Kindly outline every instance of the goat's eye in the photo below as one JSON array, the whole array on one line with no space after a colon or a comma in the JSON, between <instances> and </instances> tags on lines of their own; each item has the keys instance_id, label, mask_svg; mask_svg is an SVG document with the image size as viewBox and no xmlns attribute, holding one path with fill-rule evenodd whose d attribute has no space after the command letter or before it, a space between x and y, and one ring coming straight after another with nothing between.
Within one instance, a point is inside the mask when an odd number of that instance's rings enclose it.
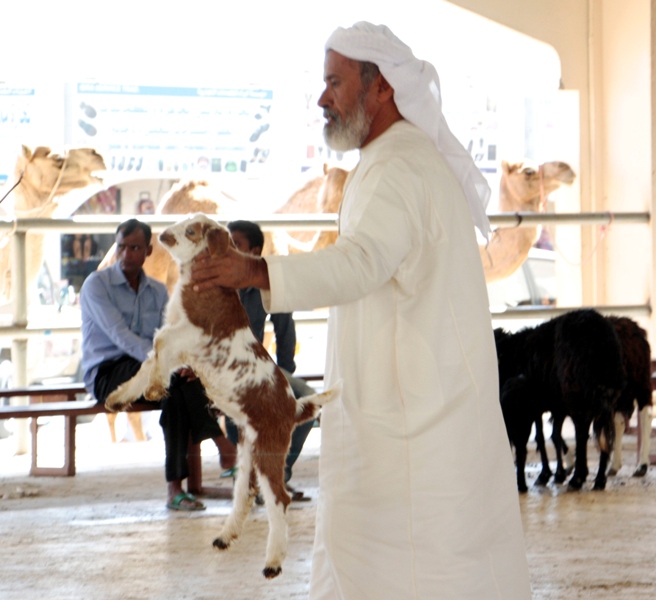
<instances>
[{"instance_id":1,"label":"goat's eye","mask_svg":"<svg viewBox=\"0 0 656 600\"><path fill-rule=\"evenodd\" d=\"M534 169L528 168L524 170L524 174L529 177L535 175L536 171Z\"/></svg>"},{"instance_id":2,"label":"goat's eye","mask_svg":"<svg viewBox=\"0 0 656 600\"><path fill-rule=\"evenodd\" d=\"M190 236L194 236L195 234L196 233L194 228L188 228L186 231L186 235Z\"/></svg>"}]
</instances>

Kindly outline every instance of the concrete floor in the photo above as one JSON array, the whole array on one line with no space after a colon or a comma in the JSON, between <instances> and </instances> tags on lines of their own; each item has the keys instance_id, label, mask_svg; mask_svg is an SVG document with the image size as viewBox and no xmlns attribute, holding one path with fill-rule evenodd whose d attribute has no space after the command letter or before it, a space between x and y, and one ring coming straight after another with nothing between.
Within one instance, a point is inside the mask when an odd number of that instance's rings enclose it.
<instances>
[{"instance_id":1,"label":"concrete floor","mask_svg":"<svg viewBox=\"0 0 656 600\"><path fill-rule=\"evenodd\" d=\"M281 577L268 581L261 576L268 525L264 508L254 507L242 539L227 552L217 552L210 546L231 506L228 500L206 499L207 511L196 513L173 513L164 508L163 451L155 421L152 440L142 443L110 444L103 415L99 415L93 422L78 426L78 474L72 478L28 478L29 457L12 457L12 438L0 440L0 600L59 599L159 599L163 600L225 598L232 600L307 599L316 502L294 503L289 511L289 551ZM591 480L582 493L572 493L559 486L531 490L520 498L534 600L560 599L635 600L656 598L656 472L653 466L645 479L631 478L632 465L627 464L604 492L590 492ZM294 471L294 484L316 498L320 430L313 431ZM211 443L203 443L203 465L206 484L225 486L231 485L220 479L215 450ZM57 454L59 424L55 421L41 428L40 442ZM635 461L635 437L625 439L625 461ZM529 465L529 487L537 472L537 464ZM592 472L597 469L594 455L590 462Z\"/></svg>"}]
</instances>

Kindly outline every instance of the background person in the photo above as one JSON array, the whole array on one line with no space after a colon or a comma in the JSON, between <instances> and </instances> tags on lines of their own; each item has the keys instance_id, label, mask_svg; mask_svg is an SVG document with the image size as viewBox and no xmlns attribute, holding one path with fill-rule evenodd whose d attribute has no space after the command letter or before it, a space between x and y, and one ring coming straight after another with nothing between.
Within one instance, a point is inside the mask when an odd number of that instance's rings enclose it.
<instances>
[{"instance_id":1,"label":"background person","mask_svg":"<svg viewBox=\"0 0 656 600\"><path fill-rule=\"evenodd\" d=\"M296 398L316 393L314 389L303 380L293 376L296 366L294 359L296 346L295 324L291 313L279 313L269 315L273 326L276 345L276 361L290 384ZM238 250L254 256L261 256L264 243L264 237L259 225L251 221L237 220L228 223L227 227ZM312 428L314 421L312 420L296 426L292 434L290 448L286 459L284 479L293 501L309 500L302 491L295 489L288 483L292 476L292 469ZM240 299L246 310L253 332L261 343L264 338L265 321L268 315L263 306L260 291L252 286L239 290ZM226 417L226 428L229 440L236 445L238 440L238 431L232 420Z\"/></svg>"},{"instance_id":2,"label":"background person","mask_svg":"<svg viewBox=\"0 0 656 600\"><path fill-rule=\"evenodd\" d=\"M92 273L85 281L81 291L80 302L82 317L82 366L86 388L101 404L120 385L134 376L151 350L156 329L161 326L168 297L165 285L145 275L143 264L152 251L150 226L135 219L131 219L119 225L116 231L116 262L106 269ZM223 435L216 419L211 414L208 400L199 380L189 370L183 370L172 377L167 397L161 401L161 419L166 451L165 472L167 483L167 507L173 510L203 510L204 505L182 489L182 481L188 477L187 451L190 437L194 444L211 437L220 449L222 466L227 469L235 463L235 448Z\"/></svg>"}]
</instances>

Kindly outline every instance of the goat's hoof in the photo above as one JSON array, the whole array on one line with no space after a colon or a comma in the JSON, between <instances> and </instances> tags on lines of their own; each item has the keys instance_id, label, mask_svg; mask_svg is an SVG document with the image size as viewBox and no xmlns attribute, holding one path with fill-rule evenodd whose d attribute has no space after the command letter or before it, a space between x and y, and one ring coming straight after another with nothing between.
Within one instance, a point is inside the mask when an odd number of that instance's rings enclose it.
<instances>
[{"instance_id":1,"label":"goat's hoof","mask_svg":"<svg viewBox=\"0 0 656 600\"><path fill-rule=\"evenodd\" d=\"M595 480L595 482L593 488L594 491L601 491L605 490L606 486L606 480L605 478L601 480Z\"/></svg>"},{"instance_id":2,"label":"goat's hoof","mask_svg":"<svg viewBox=\"0 0 656 600\"><path fill-rule=\"evenodd\" d=\"M633 474L633 477L643 477L647 474L648 470L648 465L646 464L641 464L636 470Z\"/></svg>"},{"instance_id":3,"label":"goat's hoof","mask_svg":"<svg viewBox=\"0 0 656 600\"><path fill-rule=\"evenodd\" d=\"M221 538L216 538L213 542L212 546L220 550L224 550L229 548L230 542L226 542Z\"/></svg>"},{"instance_id":4,"label":"goat's hoof","mask_svg":"<svg viewBox=\"0 0 656 600\"><path fill-rule=\"evenodd\" d=\"M270 579L274 578L281 574L282 570L283 569L279 566L275 567L265 567L262 572L265 578Z\"/></svg>"},{"instance_id":5,"label":"goat's hoof","mask_svg":"<svg viewBox=\"0 0 656 600\"><path fill-rule=\"evenodd\" d=\"M610 468L607 474L610 477L614 477L617 475L618 471L618 470L614 468Z\"/></svg>"},{"instance_id":6,"label":"goat's hoof","mask_svg":"<svg viewBox=\"0 0 656 600\"><path fill-rule=\"evenodd\" d=\"M518 492L522 494L526 493L528 492L528 488L526 484L518 484Z\"/></svg>"},{"instance_id":7,"label":"goat's hoof","mask_svg":"<svg viewBox=\"0 0 656 600\"><path fill-rule=\"evenodd\" d=\"M147 388L144 393L144 398L149 401L158 401L165 397L166 393L166 389L162 386L158 385L152 385Z\"/></svg>"}]
</instances>

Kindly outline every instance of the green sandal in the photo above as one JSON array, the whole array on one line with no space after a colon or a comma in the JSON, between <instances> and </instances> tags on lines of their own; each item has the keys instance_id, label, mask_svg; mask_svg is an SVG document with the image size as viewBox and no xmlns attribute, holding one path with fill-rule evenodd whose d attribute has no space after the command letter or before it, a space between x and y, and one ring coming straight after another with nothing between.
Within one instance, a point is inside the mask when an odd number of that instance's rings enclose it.
<instances>
[{"instance_id":1,"label":"green sandal","mask_svg":"<svg viewBox=\"0 0 656 600\"><path fill-rule=\"evenodd\" d=\"M181 492L171 502L167 503L166 507L171 510L180 511L201 511L206 509L206 506L197 500L192 494ZM184 501L194 503L192 504L182 504Z\"/></svg>"}]
</instances>

